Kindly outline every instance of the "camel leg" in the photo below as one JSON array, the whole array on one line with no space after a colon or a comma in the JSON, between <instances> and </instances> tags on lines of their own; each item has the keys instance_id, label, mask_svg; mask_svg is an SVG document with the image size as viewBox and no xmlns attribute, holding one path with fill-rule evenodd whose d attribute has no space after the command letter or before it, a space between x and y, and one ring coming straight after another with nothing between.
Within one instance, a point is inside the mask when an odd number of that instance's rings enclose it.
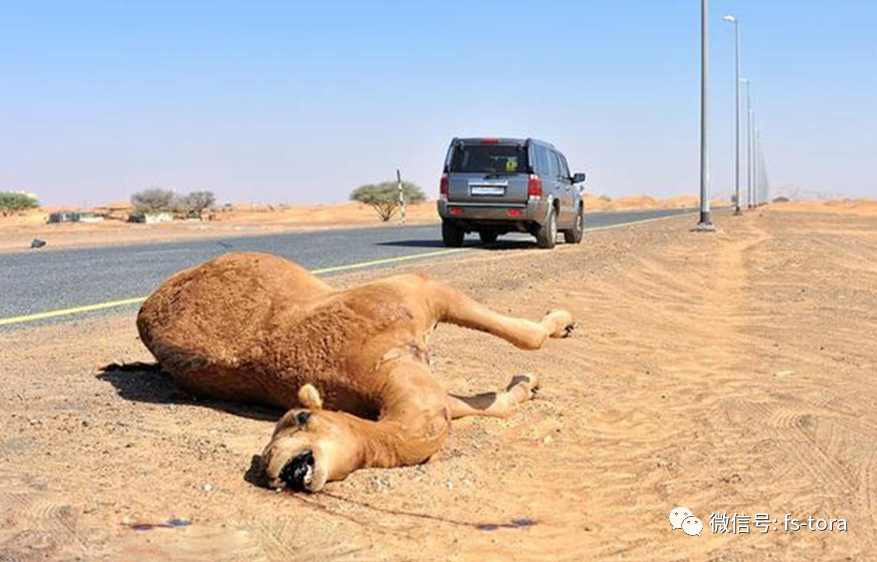
<instances>
[{"instance_id":1,"label":"camel leg","mask_svg":"<svg viewBox=\"0 0 877 562\"><path fill-rule=\"evenodd\" d=\"M505 391L484 393L473 396L460 396L449 394L448 401L452 419L456 419L468 416L498 417L502 418L510 416L518 405L532 399L539 384L536 376L531 374L515 376L512 380Z\"/></svg>"},{"instance_id":2,"label":"camel leg","mask_svg":"<svg viewBox=\"0 0 877 562\"><path fill-rule=\"evenodd\" d=\"M296 491L320 491L328 481L341 480L359 468L388 468L417 464L425 461L437 451L447 435L451 417L446 394L433 378L424 364L410 359L401 359L387 364L386 382L381 414L377 421L366 420L344 412L315 409L315 400L301 400L313 408L291 410L278 423L271 441L263 453L262 462L270 487L277 488L288 486Z\"/></svg>"},{"instance_id":3,"label":"camel leg","mask_svg":"<svg viewBox=\"0 0 877 562\"><path fill-rule=\"evenodd\" d=\"M560 309L549 312L539 323L528 320L502 315L477 302L461 292L439 282L429 281L426 286L427 296L437 309L440 320L481 331L485 331L503 339L522 349L532 350L541 348L549 337L556 338L568 337L575 326L574 318L569 312Z\"/></svg>"}]
</instances>

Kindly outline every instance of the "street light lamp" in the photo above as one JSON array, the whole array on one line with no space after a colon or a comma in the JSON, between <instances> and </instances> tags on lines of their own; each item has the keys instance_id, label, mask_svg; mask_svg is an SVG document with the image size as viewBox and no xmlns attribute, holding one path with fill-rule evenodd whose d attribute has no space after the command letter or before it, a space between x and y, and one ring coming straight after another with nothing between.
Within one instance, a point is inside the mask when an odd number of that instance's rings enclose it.
<instances>
[{"instance_id":1,"label":"street light lamp","mask_svg":"<svg viewBox=\"0 0 877 562\"><path fill-rule=\"evenodd\" d=\"M725 15L723 19L727 22L734 24L735 30L735 102L735 160L736 164L735 169L735 214L741 214L740 197L740 55L739 24L738 20L732 15Z\"/></svg>"},{"instance_id":2,"label":"street light lamp","mask_svg":"<svg viewBox=\"0 0 877 562\"><path fill-rule=\"evenodd\" d=\"M695 230L708 231L715 230L710 217L709 184L708 132L708 0L701 0L701 124L700 199L700 219Z\"/></svg>"}]
</instances>

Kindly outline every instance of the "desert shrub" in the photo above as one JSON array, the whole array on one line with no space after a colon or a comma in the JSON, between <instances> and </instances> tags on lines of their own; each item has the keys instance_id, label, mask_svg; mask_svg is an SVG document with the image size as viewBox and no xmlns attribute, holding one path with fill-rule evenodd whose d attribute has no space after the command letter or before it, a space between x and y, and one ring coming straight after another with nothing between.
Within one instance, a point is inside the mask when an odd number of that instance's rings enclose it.
<instances>
[{"instance_id":1,"label":"desert shrub","mask_svg":"<svg viewBox=\"0 0 877 562\"><path fill-rule=\"evenodd\" d=\"M7 216L15 212L26 209L38 207L38 201L33 197L24 193L8 192L0 192L0 212L3 216Z\"/></svg>"},{"instance_id":2,"label":"desert shrub","mask_svg":"<svg viewBox=\"0 0 877 562\"><path fill-rule=\"evenodd\" d=\"M133 194L130 199L136 213L146 213L175 212L181 208L179 197L173 191L160 188L149 188Z\"/></svg>"},{"instance_id":3,"label":"desert shrub","mask_svg":"<svg viewBox=\"0 0 877 562\"><path fill-rule=\"evenodd\" d=\"M607 202L611 202L611 197L605 194L601 195L600 195L599 199L602 201Z\"/></svg>"},{"instance_id":4,"label":"desert shrub","mask_svg":"<svg viewBox=\"0 0 877 562\"><path fill-rule=\"evenodd\" d=\"M392 218L398 209L399 203L398 183L391 181L375 184L369 184L361 186L353 191L350 195L351 200L371 206L382 221L387 222ZM403 182L403 191L406 204L424 201L426 197L420 187L410 182Z\"/></svg>"},{"instance_id":5,"label":"desert shrub","mask_svg":"<svg viewBox=\"0 0 877 562\"><path fill-rule=\"evenodd\" d=\"M775 197L772 201L774 203L785 203L790 201L791 200L787 197L783 196L777 196L779 197Z\"/></svg>"},{"instance_id":6,"label":"desert shrub","mask_svg":"<svg viewBox=\"0 0 877 562\"><path fill-rule=\"evenodd\" d=\"M131 196L131 202L134 207L134 214L157 213L165 212L189 216L196 215L200 217L203 212L216 204L216 197L212 191L197 191L181 196L170 190L154 187L135 193Z\"/></svg>"},{"instance_id":7,"label":"desert shrub","mask_svg":"<svg viewBox=\"0 0 877 562\"><path fill-rule=\"evenodd\" d=\"M184 197L184 206L188 214L196 215L200 217L203 212L215 205L216 201L214 193L210 191L196 191L190 193Z\"/></svg>"}]
</instances>

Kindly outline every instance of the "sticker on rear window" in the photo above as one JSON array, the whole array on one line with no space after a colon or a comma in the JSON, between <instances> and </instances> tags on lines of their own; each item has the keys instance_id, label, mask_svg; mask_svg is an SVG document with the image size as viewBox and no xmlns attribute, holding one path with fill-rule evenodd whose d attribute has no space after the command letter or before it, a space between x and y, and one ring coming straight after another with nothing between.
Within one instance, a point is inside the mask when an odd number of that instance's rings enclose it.
<instances>
[{"instance_id":1,"label":"sticker on rear window","mask_svg":"<svg viewBox=\"0 0 877 562\"><path fill-rule=\"evenodd\" d=\"M500 144L480 145L472 145L460 144L455 147L450 164L450 172L494 174L516 174L528 169L528 160L527 147L520 145L504 145Z\"/></svg>"}]
</instances>

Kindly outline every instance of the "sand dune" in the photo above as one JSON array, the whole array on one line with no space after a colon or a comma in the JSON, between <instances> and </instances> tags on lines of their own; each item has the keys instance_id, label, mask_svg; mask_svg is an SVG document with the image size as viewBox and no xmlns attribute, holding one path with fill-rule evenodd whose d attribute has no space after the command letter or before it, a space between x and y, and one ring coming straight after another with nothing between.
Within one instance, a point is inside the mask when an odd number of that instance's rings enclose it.
<instances>
[{"instance_id":1,"label":"sand dune","mask_svg":"<svg viewBox=\"0 0 877 562\"><path fill-rule=\"evenodd\" d=\"M794 201L779 203L771 203L771 210L794 212L808 212L842 214L851 214L869 216L877 216L877 200L873 199L834 199L830 200L810 201Z\"/></svg>"}]
</instances>

